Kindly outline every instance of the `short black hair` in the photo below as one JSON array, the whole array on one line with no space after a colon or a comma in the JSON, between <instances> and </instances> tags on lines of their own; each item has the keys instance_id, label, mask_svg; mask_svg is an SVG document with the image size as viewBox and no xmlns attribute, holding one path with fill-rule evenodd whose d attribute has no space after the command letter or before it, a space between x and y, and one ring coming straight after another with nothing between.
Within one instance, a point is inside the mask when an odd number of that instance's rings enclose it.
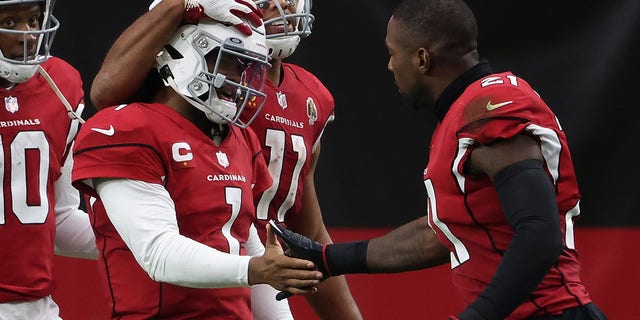
<instances>
[{"instance_id":1,"label":"short black hair","mask_svg":"<svg viewBox=\"0 0 640 320\"><path fill-rule=\"evenodd\" d=\"M399 27L412 39L416 46L422 46L427 47L431 44L437 43L443 46L450 47L468 47L470 44L474 49L477 44L477 40L478 28L476 19L470 7L462 0L405 0L396 7L393 13L393 19L397 22Z\"/></svg>"}]
</instances>

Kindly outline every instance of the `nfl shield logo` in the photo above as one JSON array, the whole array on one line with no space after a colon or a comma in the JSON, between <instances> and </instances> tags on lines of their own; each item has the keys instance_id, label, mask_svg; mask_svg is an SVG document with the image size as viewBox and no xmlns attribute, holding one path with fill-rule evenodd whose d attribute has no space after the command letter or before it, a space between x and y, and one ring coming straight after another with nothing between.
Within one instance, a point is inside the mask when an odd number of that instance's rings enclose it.
<instances>
[{"instance_id":1,"label":"nfl shield logo","mask_svg":"<svg viewBox=\"0 0 640 320\"><path fill-rule=\"evenodd\" d=\"M219 150L216 154L217 158L218 161L221 166L225 167L225 168L229 166L229 161L227 156L224 152L220 151Z\"/></svg>"},{"instance_id":2,"label":"nfl shield logo","mask_svg":"<svg viewBox=\"0 0 640 320\"><path fill-rule=\"evenodd\" d=\"M277 92L277 100L282 109L286 109L288 105L287 106L287 102L286 95L285 94L281 92Z\"/></svg>"},{"instance_id":3,"label":"nfl shield logo","mask_svg":"<svg viewBox=\"0 0 640 320\"><path fill-rule=\"evenodd\" d=\"M12 113L15 113L19 108L18 102L16 97L9 96L4 98L6 110Z\"/></svg>"}]
</instances>

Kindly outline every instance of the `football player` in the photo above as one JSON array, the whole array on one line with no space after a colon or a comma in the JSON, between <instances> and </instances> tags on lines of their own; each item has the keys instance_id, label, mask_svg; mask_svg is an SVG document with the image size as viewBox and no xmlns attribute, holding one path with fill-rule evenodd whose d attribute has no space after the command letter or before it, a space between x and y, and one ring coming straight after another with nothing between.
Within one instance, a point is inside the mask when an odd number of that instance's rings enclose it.
<instances>
[{"instance_id":1,"label":"football player","mask_svg":"<svg viewBox=\"0 0 640 320\"><path fill-rule=\"evenodd\" d=\"M4 210L0 219L0 257L3 267L0 273L0 319L59 319L59 308L51 297L53 289L52 274L54 253L67 256L96 259L97 250L87 214L80 209L80 196L71 184L71 170L73 163L71 150L84 107L84 94L80 75L76 69L60 58L51 56L50 51L55 34L61 23L52 15L52 1L14 0L0 2L0 98L5 104L0 116L0 148L2 165L0 171L3 188L0 201Z\"/></svg>"},{"instance_id":2,"label":"football player","mask_svg":"<svg viewBox=\"0 0 640 320\"><path fill-rule=\"evenodd\" d=\"M387 25L386 43L390 56L388 64L400 93L416 109L431 108L438 122L431 139L428 163L424 171L428 210L427 215L397 228L385 235L369 240L323 245L296 233L279 228L293 255L315 261L326 276L354 273L387 273L422 269L450 262L453 283L467 304L466 308L450 319L470 320L489 319L516 319L601 320L607 318L592 301L579 273L581 267L573 233L574 220L580 213L580 195L565 133L550 108L525 80L511 72L494 72L486 60L480 59L477 47L477 24L473 12L463 0L405 0L397 6ZM416 310L416 317L426 317L428 311Z\"/></svg>"},{"instance_id":3,"label":"football player","mask_svg":"<svg viewBox=\"0 0 640 320\"><path fill-rule=\"evenodd\" d=\"M287 257L273 235L267 232L266 251L259 239L254 225L255 215L254 195L263 192L271 183L255 132L247 128L252 119L242 120L240 116L246 109L261 110L266 95L261 91L268 62L264 26L254 27L249 37L230 25L203 18L196 24L186 24L179 28L155 58L155 67L164 85L157 90L152 101L119 105L103 109L90 118L80 130L74 152L76 159L73 174L74 185L85 193L100 253L99 262L103 284L107 290L112 319L180 319L209 318L252 319L251 302L256 300L271 306L261 318L276 318L280 310L272 296L251 293L249 287L266 283L278 289L304 293L314 293L320 275L311 262Z\"/></svg>"},{"instance_id":4,"label":"football player","mask_svg":"<svg viewBox=\"0 0 640 320\"><path fill-rule=\"evenodd\" d=\"M311 0L260 0L255 3L262 13L267 34L267 44L271 60L265 87L266 101L263 110L248 109L240 117L245 121L254 118L251 127L258 135L273 183L258 199L257 216L261 226L257 229L265 242L264 226L269 219L285 222L289 227L322 243L332 242L324 224L315 188L314 175L320 152L321 138L326 126L334 119L334 103L333 96L318 78L302 67L282 61L295 52L300 41L311 34L314 17L311 13ZM164 0L135 22L136 28L130 28L121 35L109 52L92 85L91 96L94 104L98 109L130 100L134 89L138 88L145 77L125 66L132 65L144 66L148 57L153 57L162 47L164 37L175 29L176 19L185 22L180 8L172 7L173 0ZM304 296L318 315L326 319L349 320L362 318L344 277L334 277L323 282L316 294ZM206 12L208 4L201 2ZM264 286L263 290L274 290Z\"/></svg>"}]
</instances>

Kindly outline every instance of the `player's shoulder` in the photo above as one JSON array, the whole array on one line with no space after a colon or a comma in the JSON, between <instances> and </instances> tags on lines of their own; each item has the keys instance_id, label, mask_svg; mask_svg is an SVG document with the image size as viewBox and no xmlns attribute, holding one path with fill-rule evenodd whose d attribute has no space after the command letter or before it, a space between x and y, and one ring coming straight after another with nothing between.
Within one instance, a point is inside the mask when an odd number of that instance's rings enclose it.
<instances>
[{"instance_id":1,"label":"player's shoulder","mask_svg":"<svg viewBox=\"0 0 640 320\"><path fill-rule=\"evenodd\" d=\"M285 70L285 77L296 77L297 86L296 90L299 92L307 92L311 97L315 97L316 101L311 104L314 108L317 103L323 108L328 108L332 110L334 105L334 99L332 94L329 90L315 75L299 65L289 63L285 63L283 66Z\"/></svg>"},{"instance_id":2,"label":"player's shoulder","mask_svg":"<svg viewBox=\"0 0 640 320\"><path fill-rule=\"evenodd\" d=\"M300 82L308 86L324 88L326 89L325 86L316 75L311 72L303 67L295 64L289 63L282 63L285 70L285 73L289 72Z\"/></svg>"},{"instance_id":3,"label":"player's shoulder","mask_svg":"<svg viewBox=\"0 0 640 320\"><path fill-rule=\"evenodd\" d=\"M140 103L132 103L102 109L89 118L81 127L76 140L76 150L90 149L96 146L129 143L152 144L156 141L161 140L167 132L177 132L181 130L171 127L176 125L169 119L154 109L161 109L163 105L157 104L153 104L149 105Z\"/></svg>"},{"instance_id":4,"label":"player's shoulder","mask_svg":"<svg viewBox=\"0 0 640 320\"><path fill-rule=\"evenodd\" d=\"M88 119L81 129L87 131L91 128L104 127L110 128L112 125L117 131L131 133L149 131L162 126L166 123L166 119L153 108L162 108L158 105L150 105L139 103L130 103L101 109Z\"/></svg>"},{"instance_id":5,"label":"player's shoulder","mask_svg":"<svg viewBox=\"0 0 640 320\"><path fill-rule=\"evenodd\" d=\"M81 77L79 71L73 66L68 62L62 59L55 56L53 56L46 60L41 66L52 76L57 78L62 77L69 79L72 78L80 79Z\"/></svg>"},{"instance_id":6,"label":"player's shoulder","mask_svg":"<svg viewBox=\"0 0 640 320\"><path fill-rule=\"evenodd\" d=\"M515 97L524 98L537 95L526 80L510 72L503 72L488 75L476 81L468 87L464 94L469 97L480 97L487 96L497 98L504 98Z\"/></svg>"},{"instance_id":7,"label":"player's shoulder","mask_svg":"<svg viewBox=\"0 0 640 320\"><path fill-rule=\"evenodd\" d=\"M75 109L78 104L83 103L84 97L83 80L78 70L65 60L52 56L40 65L47 73L37 73L28 81L33 90L43 90L47 91L52 95L55 93L48 87L52 86L47 77L51 79L57 88L73 107ZM39 89L35 89L34 87L39 87Z\"/></svg>"},{"instance_id":8,"label":"player's shoulder","mask_svg":"<svg viewBox=\"0 0 640 320\"><path fill-rule=\"evenodd\" d=\"M282 63L285 68L288 68L297 75L313 78L316 78L315 75L305 68L301 66L296 64L283 62L284 63Z\"/></svg>"},{"instance_id":9,"label":"player's shoulder","mask_svg":"<svg viewBox=\"0 0 640 320\"><path fill-rule=\"evenodd\" d=\"M539 96L529 85L525 80L515 75L511 72L504 72L502 73L496 73L485 76L477 80L468 86L457 100L460 106L464 106L465 117L474 119L477 117L481 118L499 115L507 115L504 113L526 110L530 110L544 104Z\"/></svg>"},{"instance_id":10,"label":"player's shoulder","mask_svg":"<svg viewBox=\"0 0 640 320\"><path fill-rule=\"evenodd\" d=\"M537 93L530 86L526 81L510 72L504 72L487 75L469 85L452 106L452 121L458 121L460 127L466 127L471 124L475 124L467 128L480 132L479 128L484 128L490 122L497 120L503 122L508 121L513 124L519 124L539 121L541 115L549 115L551 111Z\"/></svg>"}]
</instances>

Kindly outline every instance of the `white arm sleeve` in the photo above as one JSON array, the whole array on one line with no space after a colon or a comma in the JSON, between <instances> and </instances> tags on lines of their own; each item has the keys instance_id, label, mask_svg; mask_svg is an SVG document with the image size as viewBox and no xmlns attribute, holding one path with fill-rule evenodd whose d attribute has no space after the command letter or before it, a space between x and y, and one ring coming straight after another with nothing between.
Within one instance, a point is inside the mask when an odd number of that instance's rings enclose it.
<instances>
[{"instance_id":1,"label":"white arm sleeve","mask_svg":"<svg viewBox=\"0 0 640 320\"><path fill-rule=\"evenodd\" d=\"M253 315L255 320L290 320L294 319L287 299L278 301L274 298L279 291L266 284L251 285L251 306ZM248 255L253 256L261 256L265 253L265 248L258 235L256 227L252 223L250 230L250 234L245 247Z\"/></svg>"},{"instance_id":2,"label":"white arm sleeve","mask_svg":"<svg viewBox=\"0 0 640 320\"><path fill-rule=\"evenodd\" d=\"M238 256L222 252L181 235L178 229L174 204L167 190L161 185L126 179L94 179L93 183L103 203L111 222L131 251L139 264L154 280L188 287L203 288L244 287L248 286L248 266L251 256Z\"/></svg>"},{"instance_id":3,"label":"white arm sleeve","mask_svg":"<svg viewBox=\"0 0 640 320\"><path fill-rule=\"evenodd\" d=\"M254 224L251 224L249 231L249 236L245 247L247 255L252 256L260 256L264 255L265 247L262 243L257 232L257 230Z\"/></svg>"},{"instance_id":4,"label":"white arm sleeve","mask_svg":"<svg viewBox=\"0 0 640 320\"><path fill-rule=\"evenodd\" d=\"M288 299L284 299L280 301L276 301L275 297L278 292L279 291L267 284L259 284L251 286L251 306L253 315L255 320L290 320L294 319L288 303Z\"/></svg>"},{"instance_id":5,"label":"white arm sleeve","mask_svg":"<svg viewBox=\"0 0 640 320\"><path fill-rule=\"evenodd\" d=\"M83 258L97 259L98 251L96 247L94 234L90 224L88 214L79 209L80 203L80 199L79 192L71 184L71 172L73 165L73 159L70 152L61 169L61 175L58 180L54 183L55 197L56 234L55 239L55 253L59 255Z\"/></svg>"}]
</instances>

